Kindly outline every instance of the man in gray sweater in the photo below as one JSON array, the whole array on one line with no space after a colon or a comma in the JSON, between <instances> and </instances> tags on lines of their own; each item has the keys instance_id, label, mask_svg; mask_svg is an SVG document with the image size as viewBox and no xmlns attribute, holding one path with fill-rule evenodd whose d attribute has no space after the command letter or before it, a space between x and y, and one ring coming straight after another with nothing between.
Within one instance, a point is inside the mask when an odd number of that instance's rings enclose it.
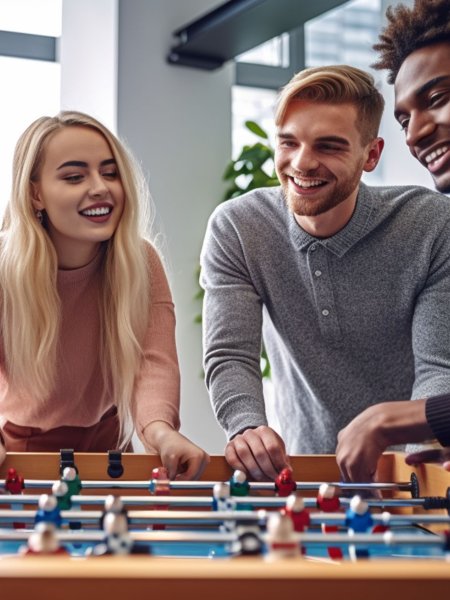
<instances>
[{"instance_id":1,"label":"man in gray sweater","mask_svg":"<svg viewBox=\"0 0 450 600\"><path fill-rule=\"evenodd\" d=\"M217 417L229 439L225 454L232 467L246 470L252 478L273 477L289 462L288 454L335 452L339 431L347 440L350 427L359 455L347 451L336 457L345 479L371 480L380 454L390 445L424 440L436 435L425 415L424 398L450 390L450 206L446 197L418 187L370 188L360 182L362 173L374 170L384 145L377 133L384 104L371 76L355 68L340 66L308 69L295 76L282 92L276 114L277 135L275 163L281 187L257 190L219 206L210 218L201 257L204 304L204 343L206 380ZM260 370L262 334L272 368L277 424L267 422ZM366 432L366 443L358 437L360 430Z\"/></svg>"}]
</instances>

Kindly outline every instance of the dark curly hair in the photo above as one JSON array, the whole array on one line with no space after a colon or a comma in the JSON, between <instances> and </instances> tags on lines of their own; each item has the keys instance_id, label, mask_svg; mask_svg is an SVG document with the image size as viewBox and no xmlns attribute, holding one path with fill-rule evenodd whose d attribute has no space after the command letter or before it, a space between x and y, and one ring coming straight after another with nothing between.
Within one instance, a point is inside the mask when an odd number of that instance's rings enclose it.
<instances>
[{"instance_id":1,"label":"dark curly hair","mask_svg":"<svg viewBox=\"0 0 450 600\"><path fill-rule=\"evenodd\" d=\"M380 53L379 60L371 66L379 70L388 69L388 82L393 85L402 64L409 54L422 47L444 41L450 41L450 0L415 0L414 6L410 8L402 4L393 7L389 6L386 12L388 23L379 36L379 42L373 46L374 50Z\"/></svg>"}]
</instances>

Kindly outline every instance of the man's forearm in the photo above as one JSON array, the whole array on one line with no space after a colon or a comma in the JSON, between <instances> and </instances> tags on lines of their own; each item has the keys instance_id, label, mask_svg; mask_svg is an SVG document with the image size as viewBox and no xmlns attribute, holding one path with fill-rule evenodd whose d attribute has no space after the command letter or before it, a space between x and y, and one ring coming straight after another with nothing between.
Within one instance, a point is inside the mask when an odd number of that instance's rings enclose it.
<instances>
[{"instance_id":1,"label":"man's forearm","mask_svg":"<svg viewBox=\"0 0 450 600\"><path fill-rule=\"evenodd\" d=\"M442 446L450 446L450 394L429 397L426 401L425 413L427 421L432 431L433 437L437 439Z\"/></svg>"},{"instance_id":2,"label":"man's forearm","mask_svg":"<svg viewBox=\"0 0 450 600\"><path fill-rule=\"evenodd\" d=\"M426 417L426 399L415 400L400 402L388 402L377 405L377 416L379 420L379 431L384 438L387 446L401 444L420 442L430 439L434 437L433 431Z\"/></svg>"}]
</instances>

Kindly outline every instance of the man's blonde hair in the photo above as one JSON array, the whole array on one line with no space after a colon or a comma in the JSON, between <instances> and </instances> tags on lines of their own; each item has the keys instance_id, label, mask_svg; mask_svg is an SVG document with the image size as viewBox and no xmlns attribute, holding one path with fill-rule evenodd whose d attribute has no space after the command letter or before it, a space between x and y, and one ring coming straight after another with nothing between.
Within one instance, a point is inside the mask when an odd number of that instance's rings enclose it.
<instances>
[{"instance_id":1,"label":"man's blonde hair","mask_svg":"<svg viewBox=\"0 0 450 600\"><path fill-rule=\"evenodd\" d=\"M307 100L320 103L339 104L349 103L356 107L358 114L356 126L361 135L361 141L364 146L377 137L384 106L384 100L380 92L376 89L373 77L368 73L357 68L345 65L334 65L306 69L296 74L282 90L279 96L275 116L275 122L278 127L282 124L288 107L291 103L297 100Z\"/></svg>"}]
</instances>

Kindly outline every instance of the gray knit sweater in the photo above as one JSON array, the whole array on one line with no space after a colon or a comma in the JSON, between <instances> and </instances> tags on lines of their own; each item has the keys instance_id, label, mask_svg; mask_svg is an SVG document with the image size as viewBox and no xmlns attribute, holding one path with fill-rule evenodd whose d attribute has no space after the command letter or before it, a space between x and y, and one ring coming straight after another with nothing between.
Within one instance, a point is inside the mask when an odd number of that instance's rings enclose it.
<instances>
[{"instance_id":1,"label":"gray knit sweater","mask_svg":"<svg viewBox=\"0 0 450 600\"><path fill-rule=\"evenodd\" d=\"M447 197L424 188L412 187L371 188L361 184L355 212L346 227L330 238L320 239L313 237L300 228L287 208L280 188L261 189L221 204L210 218L201 257L201 282L206 292L204 304L204 344L206 381L217 418L229 438L249 427L267 424L260 370L260 352L263 334L272 369L277 426L290 454L335 452L337 432L368 406L384 401L418 398L450 392L450 203Z\"/></svg>"}]
</instances>

